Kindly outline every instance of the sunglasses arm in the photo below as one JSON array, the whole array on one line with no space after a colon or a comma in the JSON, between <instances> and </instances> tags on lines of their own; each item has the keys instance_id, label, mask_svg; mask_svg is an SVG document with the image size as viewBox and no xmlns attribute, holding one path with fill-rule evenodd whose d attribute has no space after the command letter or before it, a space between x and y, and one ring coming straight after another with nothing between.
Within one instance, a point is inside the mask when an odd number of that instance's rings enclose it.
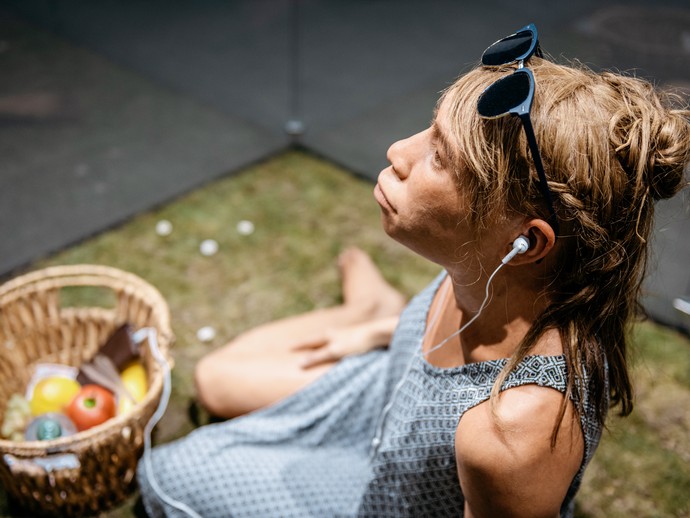
<instances>
[{"instance_id":1,"label":"sunglasses arm","mask_svg":"<svg viewBox=\"0 0 690 518\"><path fill-rule=\"evenodd\" d=\"M559 226L553 203L551 192L548 185L534 131L531 122L529 112L518 115L521 120L527 139L533 161L539 177L539 182L538 187L544 199L546 200L550 215L549 222L557 236L559 232Z\"/></svg>"}]
</instances>

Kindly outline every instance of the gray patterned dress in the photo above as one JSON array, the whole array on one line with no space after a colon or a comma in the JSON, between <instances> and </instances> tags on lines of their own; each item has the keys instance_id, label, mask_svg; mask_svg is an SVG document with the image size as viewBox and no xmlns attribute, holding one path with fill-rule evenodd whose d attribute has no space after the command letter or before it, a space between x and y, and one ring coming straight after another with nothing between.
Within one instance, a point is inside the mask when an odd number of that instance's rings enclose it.
<instances>
[{"instance_id":1,"label":"gray patterned dress","mask_svg":"<svg viewBox=\"0 0 690 518\"><path fill-rule=\"evenodd\" d=\"M266 409L222 423L202 427L181 440L154 448L152 459L154 478L161 490L205 517L303 517L370 516L374 517L463 516L464 499L459 484L454 454L454 435L463 412L486 400L505 360L487 361L444 370L428 363L420 353L430 303L445 274L441 275L406 307L389 348L344 359L322 377L298 393ZM563 356L534 356L526 358L510 376L504 388L534 383L564 392L566 369ZM587 400L581 418L585 441L585 453L581 467L573 482L560 512L563 517L572 515L573 501L585 467L599 442L600 431ZM146 509L150 516L185 514L163 502L154 490L141 461L138 476Z\"/></svg>"}]
</instances>

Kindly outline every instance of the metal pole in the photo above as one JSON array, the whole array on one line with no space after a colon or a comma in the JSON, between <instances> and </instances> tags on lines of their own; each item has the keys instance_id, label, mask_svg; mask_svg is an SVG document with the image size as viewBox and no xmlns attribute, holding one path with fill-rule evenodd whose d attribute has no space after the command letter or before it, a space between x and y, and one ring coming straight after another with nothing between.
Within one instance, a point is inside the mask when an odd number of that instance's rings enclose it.
<instances>
[{"instance_id":1,"label":"metal pole","mask_svg":"<svg viewBox=\"0 0 690 518\"><path fill-rule=\"evenodd\" d=\"M289 63L289 118L284 127L286 133L292 137L296 142L304 132L305 128L304 124L301 118L300 93L300 54L299 35L300 31L299 22L299 0L290 0L290 7L288 35Z\"/></svg>"}]
</instances>

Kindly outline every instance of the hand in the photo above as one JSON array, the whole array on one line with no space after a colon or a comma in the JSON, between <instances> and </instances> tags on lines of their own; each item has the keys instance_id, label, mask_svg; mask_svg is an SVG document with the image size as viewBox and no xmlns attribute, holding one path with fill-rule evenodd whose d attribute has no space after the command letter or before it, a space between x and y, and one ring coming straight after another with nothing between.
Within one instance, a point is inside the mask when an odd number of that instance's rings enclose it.
<instances>
[{"instance_id":1,"label":"hand","mask_svg":"<svg viewBox=\"0 0 690 518\"><path fill-rule=\"evenodd\" d=\"M376 339L376 334L372 333L371 324L367 323L336 329L328 330L323 337L312 341L304 342L294 347L294 351L305 351L301 364L302 369L306 369L323 364L337 361L346 356L365 353L377 347L384 345L388 342L378 343L382 341Z\"/></svg>"}]
</instances>

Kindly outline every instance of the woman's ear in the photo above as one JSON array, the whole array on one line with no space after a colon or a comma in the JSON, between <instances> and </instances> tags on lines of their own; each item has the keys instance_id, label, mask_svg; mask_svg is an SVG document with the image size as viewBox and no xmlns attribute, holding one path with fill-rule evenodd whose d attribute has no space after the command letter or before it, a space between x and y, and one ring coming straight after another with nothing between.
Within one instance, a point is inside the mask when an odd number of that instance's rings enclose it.
<instances>
[{"instance_id":1,"label":"woman's ear","mask_svg":"<svg viewBox=\"0 0 690 518\"><path fill-rule=\"evenodd\" d=\"M538 262L545 258L551 251L555 245L556 239L555 234L551 226L543 219L536 219L526 220L521 226L521 235L528 238L530 244L527 251L517 255L511 260L509 264L516 265L521 265Z\"/></svg>"}]
</instances>

